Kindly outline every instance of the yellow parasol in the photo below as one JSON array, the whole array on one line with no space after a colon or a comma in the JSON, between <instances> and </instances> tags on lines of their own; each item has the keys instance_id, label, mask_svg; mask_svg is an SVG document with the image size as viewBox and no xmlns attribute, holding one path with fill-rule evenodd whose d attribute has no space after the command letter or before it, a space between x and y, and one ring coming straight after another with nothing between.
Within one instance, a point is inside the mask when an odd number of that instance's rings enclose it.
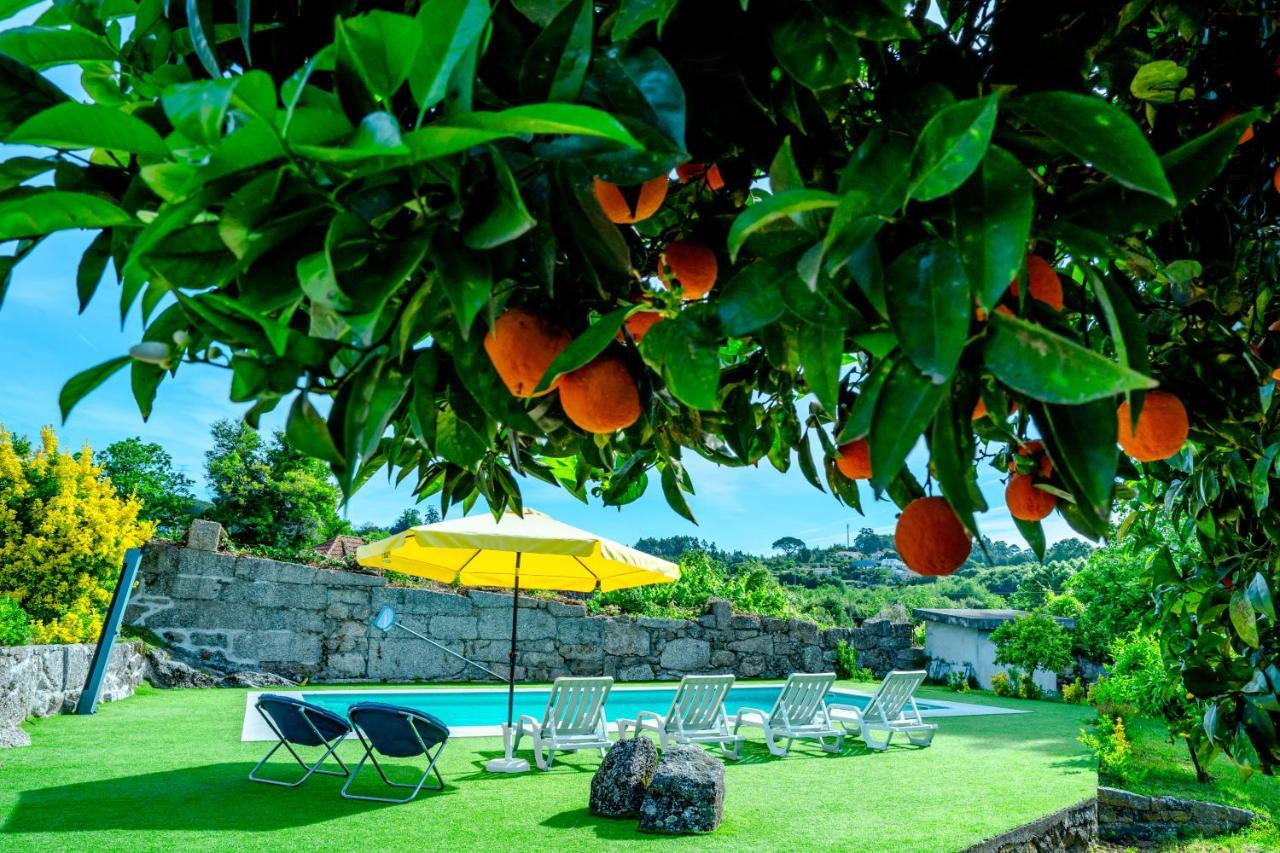
<instances>
[{"instance_id":1,"label":"yellow parasol","mask_svg":"<svg viewBox=\"0 0 1280 853\"><path fill-rule=\"evenodd\" d=\"M512 626L508 681L508 734L513 721L514 690L519 596L520 589L601 592L680 580L678 565L560 522L529 508L521 514L509 512L496 519L488 512L412 528L380 541L358 547L357 562L362 566L386 569L443 582L475 586L513 589ZM516 769L509 753L504 769ZM392 613L383 620L388 628L395 618Z\"/></svg>"}]
</instances>

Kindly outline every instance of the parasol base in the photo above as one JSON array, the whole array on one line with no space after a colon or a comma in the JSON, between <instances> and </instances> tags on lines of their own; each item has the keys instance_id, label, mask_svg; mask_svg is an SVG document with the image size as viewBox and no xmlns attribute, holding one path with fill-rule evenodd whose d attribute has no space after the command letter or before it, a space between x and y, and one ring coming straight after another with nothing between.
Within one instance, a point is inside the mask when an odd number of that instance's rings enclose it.
<instances>
[{"instance_id":1,"label":"parasol base","mask_svg":"<svg viewBox=\"0 0 1280 853\"><path fill-rule=\"evenodd\" d=\"M485 766L488 772L501 773L516 773L527 772L530 768L529 762L525 759L509 757L503 757L490 760Z\"/></svg>"}]
</instances>

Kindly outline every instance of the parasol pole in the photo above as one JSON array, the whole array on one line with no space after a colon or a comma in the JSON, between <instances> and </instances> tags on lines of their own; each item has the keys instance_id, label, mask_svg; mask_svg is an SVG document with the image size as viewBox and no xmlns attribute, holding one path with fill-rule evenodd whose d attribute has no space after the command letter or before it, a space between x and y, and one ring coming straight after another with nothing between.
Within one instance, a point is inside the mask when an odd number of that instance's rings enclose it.
<instances>
[{"instance_id":1,"label":"parasol pole","mask_svg":"<svg viewBox=\"0 0 1280 853\"><path fill-rule=\"evenodd\" d=\"M509 654L508 697L508 729L513 725L514 690L517 649L518 604L520 591L520 584L519 573L521 558L521 552L515 552L515 574L514 579L511 636L511 642Z\"/></svg>"}]
</instances>

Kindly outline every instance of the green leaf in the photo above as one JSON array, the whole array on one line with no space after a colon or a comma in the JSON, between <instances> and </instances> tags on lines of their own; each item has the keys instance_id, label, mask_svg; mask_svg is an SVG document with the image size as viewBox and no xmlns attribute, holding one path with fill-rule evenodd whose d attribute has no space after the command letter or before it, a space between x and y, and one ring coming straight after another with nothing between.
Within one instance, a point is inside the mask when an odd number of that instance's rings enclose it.
<instances>
[{"instance_id":1,"label":"green leaf","mask_svg":"<svg viewBox=\"0 0 1280 853\"><path fill-rule=\"evenodd\" d=\"M925 126L916 144L911 171L911 197L922 202L949 194L963 184L976 170L986 154L995 125L997 114L997 98L993 95L984 98L962 101L945 108L933 116Z\"/></svg>"},{"instance_id":2,"label":"green leaf","mask_svg":"<svg viewBox=\"0 0 1280 853\"><path fill-rule=\"evenodd\" d=\"M746 208L734 221L728 234L727 243L731 259L735 259L744 242L753 233L777 220L808 211L835 207L839 200L834 194L820 190L790 190L772 195Z\"/></svg>"},{"instance_id":3,"label":"green leaf","mask_svg":"<svg viewBox=\"0 0 1280 853\"><path fill-rule=\"evenodd\" d=\"M1153 103L1169 104L1178 99L1178 92L1188 73L1187 69L1180 66L1172 60L1155 60L1139 67L1130 85L1130 92L1136 98Z\"/></svg>"},{"instance_id":4,"label":"green leaf","mask_svg":"<svg viewBox=\"0 0 1280 853\"><path fill-rule=\"evenodd\" d=\"M491 249L516 239L534 227L537 223L526 207L521 197L519 187L505 159L496 151L490 151L495 174L496 192L492 193L493 206L484 218L467 229L463 236L463 244L474 249Z\"/></svg>"},{"instance_id":5,"label":"green leaf","mask_svg":"<svg viewBox=\"0 0 1280 853\"><path fill-rule=\"evenodd\" d=\"M715 305L726 334L735 337L750 334L779 319L786 311L785 303L778 297L779 279L787 275L795 276L790 264L778 259L764 259L746 266L721 287Z\"/></svg>"},{"instance_id":6,"label":"green leaf","mask_svg":"<svg viewBox=\"0 0 1280 853\"><path fill-rule=\"evenodd\" d=\"M0 162L0 192L10 189L23 183L31 178L47 172L53 170L57 164L57 160L19 156Z\"/></svg>"},{"instance_id":7,"label":"green leaf","mask_svg":"<svg viewBox=\"0 0 1280 853\"><path fill-rule=\"evenodd\" d=\"M12 17L23 10L43 2L43 0L0 0L0 22Z\"/></svg>"},{"instance_id":8,"label":"green leaf","mask_svg":"<svg viewBox=\"0 0 1280 853\"><path fill-rule=\"evenodd\" d=\"M649 22L656 22L657 34L661 36L666 21L677 5L678 0L622 0L613 22L612 37L613 41L622 41L628 39Z\"/></svg>"},{"instance_id":9,"label":"green leaf","mask_svg":"<svg viewBox=\"0 0 1280 853\"><path fill-rule=\"evenodd\" d=\"M216 38L211 16L211 0L186 0L185 8L189 34L193 49L201 63L211 77L220 77L221 73L214 46Z\"/></svg>"},{"instance_id":10,"label":"green leaf","mask_svg":"<svg viewBox=\"0 0 1280 853\"><path fill-rule=\"evenodd\" d=\"M806 385L829 414L835 414L837 410L841 368L844 352L844 328L840 327L806 325L800 333L798 350Z\"/></svg>"},{"instance_id":11,"label":"green leaf","mask_svg":"<svg viewBox=\"0 0 1280 853\"><path fill-rule=\"evenodd\" d=\"M110 259L112 238L111 232L104 230L95 237L83 254L78 265L76 280L77 292L79 299L79 310L82 314L87 307L98 287L105 272L106 265Z\"/></svg>"},{"instance_id":12,"label":"green leaf","mask_svg":"<svg viewBox=\"0 0 1280 853\"><path fill-rule=\"evenodd\" d=\"M779 63L795 80L807 88L819 91L843 85L854 81L860 72L859 51L856 36L833 24L817 12L813 4L798 4L791 7L792 13L789 18L773 27L771 41L773 52Z\"/></svg>"},{"instance_id":13,"label":"green leaf","mask_svg":"<svg viewBox=\"0 0 1280 853\"><path fill-rule=\"evenodd\" d=\"M971 314L968 280L960 255L948 244L938 240L910 247L892 263L886 272L886 297L890 322L903 351L914 364L937 383L945 382L953 373L965 346Z\"/></svg>"},{"instance_id":14,"label":"green leaf","mask_svg":"<svg viewBox=\"0 0 1280 853\"><path fill-rule=\"evenodd\" d=\"M1046 539L1041 522L1031 522L1016 518L1013 518L1015 525L1039 561L1043 563L1046 547Z\"/></svg>"},{"instance_id":15,"label":"green leaf","mask_svg":"<svg viewBox=\"0 0 1280 853\"><path fill-rule=\"evenodd\" d=\"M226 79L204 80L170 86L163 93L162 102L166 115L177 130L194 143L211 146L221 139L223 126L238 78Z\"/></svg>"},{"instance_id":16,"label":"green leaf","mask_svg":"<svg viewBox=\"0 0 1280 853\"><path fill-rule=\"evenodd\" d=\"M449 238L442 234L432 255L438 271L438 278L453 309L460 329L464 336L468 335L475 318L488 302L493 288L492 271L487 257L450 242Z\"/></svg>"},{"instance_id":17,"label":"green leaf","mask_svg":"<svg viewBox=\"0 0 1280 853\"><path fill-rule=\"evenodd\" d=\"M237 25L243 50L247 61L252 64L251 46L252 24L252 7L251 0L236 0L237 16Z\"/></svg>"},{"instance_id":18,"label":"green leaf","mask_svg":"<svg viewBox=\"0 0 1280 853\"><path fill-rule=\"evenodd\" d=\"M9 134L5 141L72 150L94 148L128 152L165 159L169 157L169 149L157 132L141 120L114 108L95 104L64 103L54 106L35 115L25 121Z\"/></svg>"},{"instance_id":19,"label":"green leaf","mask_svg":"<svg viewBox=\"0 0 1280 853\"><path fill-rule=\"evenodd\" d=\"M304 391L297 395L289 413L286 426L286 438L292 447L305 454L338 465L343 465L345 460L334 442L326 421L311 404L307 395Z\"/></svg>"},{"instance_id":20,"label":"green leaf","mask_svg":"<svg viewBox=\"0 0 1280 853\"><path fill-rule=\"evenodd\" d=\"M1110 511L1119 456L1117 445L1117 419L1114 398L1107 397L1079 405L1050 405L1030 407L1032 417L1051 450L1056 472L1076 499L1079 519L1088 529L1087 533L1094 538L1109 534L1107 522ZM1060 500L1059 507L1066 518L1071 505Z\"/></svg>"},{"instance_id":21,"label":"green leaf","mask_svg":"<svg viewBox=\"0 0 1280 853\"><path fill-rule=\"evenodd\" d=\"M584 366L607 348L624 324L625 320L631 309L627 308L620 308L598 319L568 345L553 361L541 379L533 394L545 392L558 377Z\"/></svg>"},{"instance_id":22,"label":"green leaf","mask_svg":"<svg viewBox=\"0 0 1280 853\"><path fill-rule=\"evenodd\" d=\"M127 355L114 358L76 374L64 384L59 395L59 403L62 419L65 422L75 405L88 394L133 360Z\"/></svg>"},{"instance_id":23,"label":"green leaf","mask_svg":"<svg viewBox=\"0 0 1280 853\"><path fill-rule=\"evenodd\" d=\"M695 517L685 498L675 471L670 462L661 467L661 479L663 494L669 506L679 514L691 522L697 524Z\"/></svg>"},{"instance_id":24,"label":"green leaf","mask_svg":"<svg viewBox=\"0 0 1280 853\"><path fill-rule=\"evenodd\" d=\"M1262 612L1273 624L1276 620L1276 613L1270 588L1266 576L1261 572L1257 572L1246 588L1247 597L1254 610Z\"/></svg>"},{"instance_id":25,"label":"green leaf","mask_svg":"<svg viewBox=\"0 0 1280 853\"><path fill-rule=\"evenodd\" d=\"M1229 610L1230 620L1237 634L1245 643L1254 648L1259 648L1260 640L1256 615L1245 589L1236 589L1230 597Z\"/></svg>"},{"instance_id":26,"label":"green leaf","mask_svg":"<svg viewBox=\"0 0 1280 853\"><path fill-rule=\"evenodd\" d=\"M40 191L0 201L0 241L38 236L62 230L82 228L89 229L125 225L139 225L137 221L116 205L97 196L76 192Z\"/></svg>"},{"instance_id":27,"label":"green leaf","mask_svg":"<svg viewBox=\"0 0 1280 853\"><path fill-rule=\"evenodd\" d=\"M1139 127L1119 108L1097 97L1065 92L1040 92L1012 99L1009 105L1015 112L1052 140L1085 163L1111 176L1122 185L1151 195L1173 206L1177 199L1158 158Z\"/></svg>"},{"instance_id":28,"label":"green leaf","mask_svg":"<svg viewBox=\"0 0 1280 853\"><path fill-rule=\"evenodd\" d=\"M0 31L0 52L35 69L41 69L80 62L115 61L117 56L108 43L98 36L82 31L49 27L27 26Z\"/></svg>"},{"instance_id":29,"label":"green leaf","mask_svg":"<svg viewBox=\"0 0 1280 853\"><path fill-rule=\"evenodd\" d=\"M423 31L419 21L406 15L376 10L359 16L339 20L336 25L334 43L337 49L337 62L354 71L370 94L380 101L388 101L407 80L422 47Z\"/></svg>"},{"instance_id":30,"label":"green leaf","mask_svg":"<svg viewBox=\"0 0 1280 853\"><path fill-rule=\"evenodd\" d=\"M953 391L942 396L929 436L930 460L943 494L968 532L976 538L979 534L974 512L985 511L987 507L977 484L976 472L973 465L975 445L968 413L956 410Z\"/></svg>"},{"instance_id":31,"label":"green leaf","mask_svg":"<svg viewBox=\"0 0 1280 853\"><path fill-rule=\"evenodd\" d=\"M878 493L895 479L905 463L907 457L932 418L948 386L933 382L906 359L893 363L876 398L874 416L870 427L869 442L872 473L871 485Z\"/></svg>"},{"instance_id":32,"label":"green leaf","mask_svg":"<svg viewBox=\"0 0 1280 853\"><path fill-rule=\"evenodd\" d=\"M67 95L34 70L0 52L0 136L6 137L12 130L29 117L52 106L68 100Z\"/></svg>"},{"instance_id":33,"label":"green leaf","mask_svg":"<svg viewBox=\"0 0 1280 853\"><path fill-rule=\"evenodd\" d=\"M840 200L832 215L823 246L827 272L833 275L868 243L905 200L908 187L911 149L900 137L874 132L859 145L840 175L839 187Z\"/></svg>"},{"instance_id":34,"label":"green leaf","mask_svg":"<svg viewBox=\"0 0 1280 853\"><path fill-rule=\"evenodd\" d=\"M613 116L596 108L577 104L541 103L514 107L497 112L473 112L452 116L449 126L496 132L504 136L528 134L575 134L599 137L636 149L643 148L642 144Z\"/></svg>"},{"instance_id":35,"label":"green leaf","mask_svg":"<svg viewBox=\"0 0 1280 853\"><path fill-rule=\"evenodd\" d=\"M875 365L861 385L857 396L844 418L844 424L839 430L836 440L840 445L868 435L872 426L877 399L896 363L902 360L900 352L888 356Z\"/></svg>"},{"instance_id":36,"label":"green leaf","mask_svg":"<svg viewBox=\"0 0 1280 853\"><path fill-rule=\"evenodd\" d=\"M710 410L716 408L720 372L719 357L714 338L690 318L687 311L678 317L665 320L651 328L640 343L640 350L646 362L662 376L672 394L680 401L693 408Z\"/></svg>"},{"instance_id":37,"label":"green leaf","mask_svg":"<svg viewBox=\"0 0 1280 853\"><path fill-rule=\"evenodd\" d=\"M533 101L573 102L578 99L585 81L592 50L594 7L588 0L571 0L557 15L530 46L524 57L520 72L520 88L523 100Z\"/></svg>"},{"instance_id":38,"label":"green leaf","mask_svg":"<svg viewBox=\"0 0 1280 853\"><path fill-rule=\"evenodd\" d=\"M1155 388L1158 383L1153 379L1136 372L1049 330L1018 318L995 312L988 323L992 332L985 347L985 362L988 368L1004 384L1035 399L1051 403L1073 405L1113 396L1128 391Z\"/></svg>"},{"instance_id":39,"label":"green leaf","mask_svg":"<svg viewBox=\"0 0 1280 853\"><path fill-rule=\"evenodd\" d=\"M1026 169L1015 157L999 147L991 146L979 169L954 195L954 204L957 240L972 289L973 297L984 310L990 311L1009 286L1021 268L1030 236L1033 212L1032 181Z\"/></svg>"},{"instance_id":40,"label":"green leaf","mask_svg":"<svg viewBox=\"0 0 1280 853\"><path fill-rule=\"evenodd\" d=\"M487 24L490 12L489 0L427 0L419 9L416 18L422 34L421 48L410 71L409 82L410 88L422 111L428 110L441 102L445 97L449 80L465 54L477 41Z\"/></svg>"}]
</instances>

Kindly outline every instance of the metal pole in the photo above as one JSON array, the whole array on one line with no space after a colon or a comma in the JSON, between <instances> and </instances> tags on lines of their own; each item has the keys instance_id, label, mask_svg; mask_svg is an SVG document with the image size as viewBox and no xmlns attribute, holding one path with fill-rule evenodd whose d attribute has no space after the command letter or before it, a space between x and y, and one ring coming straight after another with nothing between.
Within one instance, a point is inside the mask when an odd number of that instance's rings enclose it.
<instances>
[{"instance_id":1,"label":"metal pole","mask_svg":"<svg viewBox=\"0 0 1280 853\"><path fill-rule=\"evenodd\" d=\"M515 562L515 571L513 593L511 641L509 661L508 729L513 725L514 691L515 676L518 615L518 603L520 591L519 573L521 554L516 551Z\"/></svg>"},{"instance_id":2,"label":"metal pole","mask_svg":"<svg viewBox=\"0 0 1280 853\"><path fill-rule=\"evenodd\" d=\"M95 714L100 692L108 670L112 650L118 635L136 576L141 556L141 549L126 550L121 574L113 594L112 600L102 626L100 637L92 658L88 675L75 709L77 715Z\"/></svg>"}]
</instances>

